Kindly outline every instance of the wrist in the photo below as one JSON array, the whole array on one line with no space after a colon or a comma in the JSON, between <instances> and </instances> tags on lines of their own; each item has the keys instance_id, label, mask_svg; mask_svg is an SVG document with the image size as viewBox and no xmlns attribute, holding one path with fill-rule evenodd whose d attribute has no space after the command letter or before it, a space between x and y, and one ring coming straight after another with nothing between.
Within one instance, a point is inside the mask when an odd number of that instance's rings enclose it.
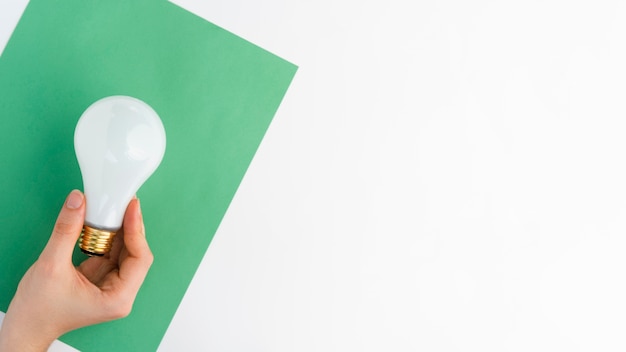
<instances>
[{"instance_id":1,"label":"wrist","mask_svg":"<svg viewBox=\"0 0 626 352\"><path fill-rule=\"evenodd\" d=\"M6 316L1 327L0 325L0 352L22 351L27 352L46 352L56 337L52 336L52 335L34 331L27 326L20 326L20 324L12 324L14 323Z\"/></svg>"}]
</instances>

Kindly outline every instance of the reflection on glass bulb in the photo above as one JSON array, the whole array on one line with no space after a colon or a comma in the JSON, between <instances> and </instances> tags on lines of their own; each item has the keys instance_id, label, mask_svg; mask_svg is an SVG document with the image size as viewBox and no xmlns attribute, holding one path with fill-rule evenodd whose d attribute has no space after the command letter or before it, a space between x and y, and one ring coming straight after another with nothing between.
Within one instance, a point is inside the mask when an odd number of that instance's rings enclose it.
<instances>
[{"instance_id":1,"label":"reflection on glass bulb","mask_svg":"<svg viewBox=\"0 0 626 352\"><path fill-rule=\"evenodd\" d=\"M121 226L126 207L136 192L157 168L163 158L166 143L165 132L160 119L154 110L144 102L128 96L111 96L94 102L83 114L76 127L74 139L75 149L82 176L87 205L85 224L80 242L81 250L90 255L103 255L110 250L112 239Z\"/></svg>"}]
</instances>

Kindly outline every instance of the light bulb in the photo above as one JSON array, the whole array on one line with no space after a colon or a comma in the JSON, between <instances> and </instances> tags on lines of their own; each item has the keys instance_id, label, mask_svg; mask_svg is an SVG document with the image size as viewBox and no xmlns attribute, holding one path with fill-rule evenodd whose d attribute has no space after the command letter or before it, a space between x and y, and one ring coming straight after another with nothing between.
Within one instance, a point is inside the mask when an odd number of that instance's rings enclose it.
<instances>
[{"instance_id":1,"label":"light bulb","mask_svg":"<svg viewBox=\"0 0 626 352\"><path fill-rule=\"evenodd\" d=\"M164 128L158 115L150 106L138 99L126 96L110 96L97 101L87 108L80 118L75 129L74 142L75 150L82 175L84 192L86 199L86 213L85 222L79 243L81 250L88 255L102 256L109 251L116 232L120 229L127 206L143 183L149 178L159 165L165 152L166 140Z\"/></svg>"}]
</instances>

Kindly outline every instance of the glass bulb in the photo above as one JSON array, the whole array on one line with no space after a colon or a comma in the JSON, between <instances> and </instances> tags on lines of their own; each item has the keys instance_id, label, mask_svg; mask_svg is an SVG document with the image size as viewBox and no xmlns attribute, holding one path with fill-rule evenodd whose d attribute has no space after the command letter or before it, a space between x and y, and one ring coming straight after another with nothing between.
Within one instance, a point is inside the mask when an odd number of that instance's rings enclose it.
<instances>
[{"instance_id":1,"label":"glass bulb","mask_svg":"<svg viewBox=\"0 0 626 352\"><path fill-rule=\"evenodd\" d=\"M87 204L85 223L80 242L81 250L90 255L103 255L109 251L113 237L121 226L127 205L145 181L149 178L159 165L165 152L166 140L164 128L158 115L150 106L138 99L126 96L110 96L97 101L87 108L78 121L74 137L75 150L82 175L85 196Z\"/></svg>"}]
</instances>

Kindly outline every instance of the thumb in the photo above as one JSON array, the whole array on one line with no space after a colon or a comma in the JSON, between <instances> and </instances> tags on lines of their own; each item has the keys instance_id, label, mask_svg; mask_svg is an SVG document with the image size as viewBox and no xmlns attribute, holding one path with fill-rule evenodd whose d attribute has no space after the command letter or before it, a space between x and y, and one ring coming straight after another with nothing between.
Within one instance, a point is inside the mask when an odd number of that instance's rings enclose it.
<instances>
[{"instance_id":1,"label":"thumb","mask_svg":"<svg viewBox=\"0 0 626 352\"><path fill-rule=\"evenodd\" d=\"M68 196L58 217L51 236L40 257L41 260L48 261L52 263L63 261L67 261L71 262L71 258L74 247L81 232L83 226L85 214L85 197L79 190L73 190Z\"/></svg>"}]
</instances>

